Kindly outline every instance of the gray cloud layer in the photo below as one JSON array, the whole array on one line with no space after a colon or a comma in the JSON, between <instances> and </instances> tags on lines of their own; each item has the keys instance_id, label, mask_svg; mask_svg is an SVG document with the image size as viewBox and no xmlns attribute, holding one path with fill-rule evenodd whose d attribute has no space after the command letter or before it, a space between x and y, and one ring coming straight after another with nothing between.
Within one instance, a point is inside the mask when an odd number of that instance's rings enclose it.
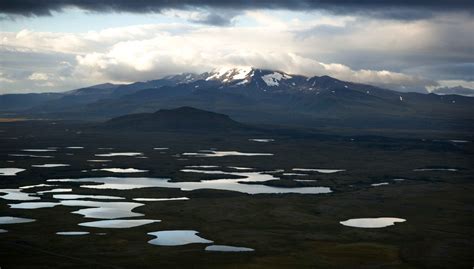
<instances>
[{"instance_id":1,"label":"gray cloud layer","mask_svg":"<svg viewBox=\"0 0 474 269\"><path fill-rule=\"evenodd\" d=\"M66 8L74 7L93 12L123 12L144 13L161 12L167 9L194 9L198 8L223 10L224 9L242 10L263 9L276 9L297 10L301 11L318 9L340 14L362 14L382 18L409 20L429 17L438 12L461 11L474 15L474 5L472 0L375 0L295 0L291 1L277 0L257 0L253 1L245 0L183 0L177 1L161 0L104 0L100 1L94 0L50 0L46 1L30 0L0 0L0 13L10 15L33 16L44 16L51 15L53 11L59 12ZM204 23L226 24L230 21L222 16L212 13Z\"/></svg>"},{"instance_id":2,"label":"gray cloud layer","mask_svg":"<svg viewBox=\"0 0 474 269\"><path fill-rule=\"evenodd\" d=\"M157 12L182 19L177 22L127 26L80 33L70 32L42 32L26 29L16 32L0 32L0 92L60 90L108 81L121 82L154 79L174 73L207 71L211 68L230 65L249 65L307 75L330 75L345 80L367 83L403 91L430 91L438 87L455 87L474 88L474 62L472 30L474 26L472 1L405 1L397 0L377 1L373 0L347 1L338 0L252 1L196 1L106 0L102 1L90 0L24 0L10 1L0 0L0 18L20 16L46 16L73 7L100 15L105 12L133 12L138 13Z\"/></svg>"}]
</instances>

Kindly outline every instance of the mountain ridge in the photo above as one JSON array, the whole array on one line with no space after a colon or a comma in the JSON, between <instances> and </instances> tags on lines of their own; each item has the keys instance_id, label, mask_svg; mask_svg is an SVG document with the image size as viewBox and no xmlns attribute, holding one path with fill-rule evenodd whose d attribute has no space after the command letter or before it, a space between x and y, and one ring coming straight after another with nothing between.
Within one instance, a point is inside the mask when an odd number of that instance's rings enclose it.
<instances>
[{"instance_id":1,"label":"mountain ridge","mask_svg":"<svg viewBox=\"0 0 474 269\"><path fill-rule=\"evenodd\" d=\"M241 122L264 123L283 125L316 126L332 126L358 128L448 128L473 129L474 115L474 98L455 95L444 95L398 92L369 85L343 81L327 76L311 77L289 74L279 71L245 67L233 68L229 67L199 74L188 73L168 76L161 79L122 85L104 84L66 92L37 102L29 101L27 106L17 106L9 112L32 117L74 119L98 119L103 120L127 114L154 112L158 109L167 109L185 106L189 106L225 114ZM0 104L5 97L0 96Z\"/></svg>"}]
</instances>

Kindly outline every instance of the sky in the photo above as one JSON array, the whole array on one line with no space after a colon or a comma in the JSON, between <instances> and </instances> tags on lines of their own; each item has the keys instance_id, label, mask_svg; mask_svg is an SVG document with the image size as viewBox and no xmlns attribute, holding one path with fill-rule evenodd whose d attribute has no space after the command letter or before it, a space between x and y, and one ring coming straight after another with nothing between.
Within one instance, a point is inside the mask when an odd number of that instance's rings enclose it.
<instances>
[{"instance_id":1,"label":"sky","mask_svg":"<svg viewBox=\"0 0 474 269\"><path fill-rule=\"evenodd\" d=\"M474 94L474 1L384 0L335 0L253 1L249 0L207 1L185 0L181 1L123 0L57 0L45 1L23 0L0 0L0 93L57 92L108 82L115 83L127 83L157 79L168 75L186 72L202 73L224 66L250 66L309 76L329 75L339 79L374 85L398 91Z\"/></svg>"}]
</instances>

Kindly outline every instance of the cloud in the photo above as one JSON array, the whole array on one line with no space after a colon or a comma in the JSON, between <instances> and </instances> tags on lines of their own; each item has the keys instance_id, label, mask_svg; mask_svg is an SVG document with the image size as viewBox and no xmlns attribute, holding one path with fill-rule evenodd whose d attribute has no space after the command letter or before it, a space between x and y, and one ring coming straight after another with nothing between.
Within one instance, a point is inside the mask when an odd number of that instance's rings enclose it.
<instances>
[{"instance_id":1,"label":"cloud","mask_svg":"<svg viewBox=\"0 0 474 269\"><path fill-rule=\"evenodd\" d=\"M197 9L190 11L180 10L167 10L161 13L166 15L184 19L192 23L205 24L203 25L225 26L229 26L233 24L236 16L243 14L243 12L239 10L219 9Z\"/></svg>"},{"instance_id":2,"label":"cloud","mask_svg":"<svg viewBox=\"0 0 474 269\"><path fill-rule=\"evenodd\" d=\"M101 1L79 0L65 0L45 1L23 0L7 1L0 1L0 10L8 16L12 15L29 16L49 16L56 12L60 12L68 8L76 8L93 12L110 12L159 13L171 9L189 10L202 9L252 10L261 9L272 10L276 9L304 11L313 10L323 10L338 14L358 14L372 17L410 20L431 17L434 13L445 12L457 12L461 11L473 14L474 6L470 0L440 0L436 1L424 0L386 0L382 1L374 0L359 1L355 0L296 0L292 1L282 0L261 0L257 1L237 0L216 1L212 0L191 0L169 1L143 0L138 1L120 0L105 0ZM225 17L218 14L214 14L202 22L222 24Z\"/></svg>"},{"instance_id":3,"label":"cloud","mask_svg":"<svg viewBox=\"0 0 474 269\"><path fill-rule=\"evenodd\" d=\"M34 92L64 91L70 89L76 88L86 83L72 76L72 72L76 65L74 55L55 52L41 52L24 48L2 47L0 51L0 94L9 93Z\"/></svg>"},{"instance_id":4,"label":"cloud","mask_svg":"<svg viewBox=\"0 0 474 269\"><path fill-rule=\"evenodd\" d=\"M451 94L455 94L474 97L474 88L466 88L461 86L457 86L455 87L444 87L436 88L429 91L432 93L434 93L442 95Z\"/></svg>"},{"instance_id":5,"label":"cloud","mask_svg":"<svg viewBox=\"0 0 474 269\"><path fill-rule=\"evenodd\" d=\"M51 76L50 74L42 73L38 72L34 72L36 73L32 73L28 78L29 80L40 81L45 81L50 80Z\"/></svg>"},{"instance_id":6,"label":"cloud","mask_svg":"<svg viewBox=\"0 0 474 269\"><path fill-rule=\"evenodd\" d=\"M0 72L0 83L14 83L15 81L16 80L11 79L10 75L6 74L2 72Z\"/></svg>"},{"instance_id":7,"label":"cloud","mask_svg":"<svg viewBox=\"0 0 474 269\"><path fill-rule=\"evenodd\" d=\"M469 81L463 80L439 80L438 82L440 87L450 87L448 88L457 87L462 87L467 88L474 89L474 82L473 80ZM431 89L434 87L430 88ZM435 86L434 88L436 88Z\"/></svg>"},{"instance_id":8,"label":"cloud","mask_svg":"<svg viewBox=\"0 0 474 269\"><path fill-rule=\"evenodd\" d=\"M289 73L310 76L330 75L343 80L372 84L404 91L417 91L426 92L425 87L436 85L436 82L422 78L385 70L354 70L344 64L332 63L327 64L310 58L303 57L297 54L278 51L258 51L247 48L227 50L225 46L211 46L207 49L194 47L188 39L181 37L170 37L166 39L158 38L148 40L123 42L116 44L106 53L93 53L77 57L78 62L76 75L93 77L99 80L119 82L127 82L154 79L168 75L185 72L205 72L221 66L240 66L244 65L259 68L281 70Z\"/></svg>"},{"instance_id":9,"label":"cloud","mask_svg":"<svg viewBox=\"0 0 474 269\"><path fill-rule=\"evenodd\" d=\"M468 62L464 63L460 62L461 63L447 63L428 65L419 66L405 70L408 72L416 74L424 74L425 76L433 78L433 79L443 77L445 81L448 79L451 81L474 81L474 62ZM469 60L468 58L463 60Z\"/></svg>"},{"instance_id":10,"label":"cloud","mask_svg":"<svg viewBox=\"0 0 474 269\"><path fill-rule=\"evenodd\" d=\"M317 12L252 11L241 12L236 23L232 21L229 27L215 27L211 25L192 25L184 23L168 23L137 25L77 33L43 32L25 29L17 32L0 32L0 71L5 81L0 80L2 91L59 91L106 82L128 82L148 80L183 72L204 72L223 65L248 65L260 68L283 70L289 73L311 76L329 75L340 79L376 85L396 90L426 92L426 87L440 87L438 80L452 80L471 81L474 58L472 51L473 38L471 33L474 22L465 16L448 17L438 16L430 20L414 21L394 21L352 16L335 16ZM207 20L201 12L172 10L168 15L181 17L187 20ZM29 79L33 73L48 74L48 79L42 81Z\"/></svg>"}]
</instances>

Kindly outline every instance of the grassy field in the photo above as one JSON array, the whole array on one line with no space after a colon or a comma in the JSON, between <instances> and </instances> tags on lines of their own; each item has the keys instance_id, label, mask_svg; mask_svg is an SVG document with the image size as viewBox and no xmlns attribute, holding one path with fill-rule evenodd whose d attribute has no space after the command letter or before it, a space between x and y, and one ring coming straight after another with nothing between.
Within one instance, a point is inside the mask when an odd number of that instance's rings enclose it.
<instances>
[{"instance_id":1,"label":"grassy field","mask_svg":"<svg viewBox=\"0 0 474 269\"><path fill-rule=\"evenodd\" d=\"M312 173L304 178L318 180L310 182L294 181L299 177L274 174L282 179L265 183L276 186L323 186L332 188L333 193L311 195L289 194L263 194L251 195L235 192L212 190L181 191L177 189L151 188L128 190L99 190L80 188L77 183L64 183L75 193L117 195L130 200L134 197L189 197L190 201L149 202L133 211L160 222L129 229L80 228L77 224L91 219L69 213L80 208L61 207L27 210L12 209L7 205L16 201L0 200L0 216L17 216L37 219L33 223L0 226L9 232L0 234L0 267L5 268L471 268L474 264L474 198L473 169L474 143L453 143L451 139L474 139L465 135L411 132L406 136L385 131L363 134L352 131L332 130L331 135L265 131L201 134L158 132L153 133L113 132L99 131L84 123L38 121L0 123L0 166L28 169L14 177L0 177L0 188L15 188L25 185L44 183L47 179L110 176L115 174L89 170L106 167L131 167L150 171L139 176L170 178L174 181L196 181L211 177L200 174L179 172L187 165L208 165L252 167L259 171L282 169L288 172L293 168L322 168L347 170L333 174ZM153 238L147 232L176 229L197 230L200 236L219 244L249 247L256 251L248 253L213 253L204 251L205 245L197 244L174 247L161 247L146 243ZM338 221L360 217L400 217L408 221L379 229L362 229L343 226ZM274 153L274 156L203 158L173 155L212 148L248 152ZM141 152L149 158L113 157L111 163L91 163L88 159L99 159L93 154L126 151ZM58 147L56 152L30 152L26 154L51 155L55 158L14 157L8 154L24 154L21 149ZM86 236L57 236L56 231L85 230L92 233ZM72 166L55 168L33 168L31 164L66 163ZM420 168L455 168L459 171L413 171ZM249 138L273 138L275 142L265 143L251 142ZM54 201L51 194L44 194L43 201ZM386 186L372 187L372 183L389 182ZM156 147L168 147L166 151L152 150ZM81 146L85 149L65 149L72 146Z\"/></svg>"}]
</instances>

